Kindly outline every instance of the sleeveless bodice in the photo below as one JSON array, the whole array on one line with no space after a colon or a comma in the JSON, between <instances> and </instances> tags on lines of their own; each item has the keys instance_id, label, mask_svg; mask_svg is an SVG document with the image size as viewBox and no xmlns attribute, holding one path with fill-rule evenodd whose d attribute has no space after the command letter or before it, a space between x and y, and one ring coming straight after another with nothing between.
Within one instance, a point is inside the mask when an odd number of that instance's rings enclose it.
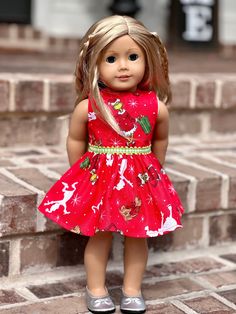
<instances>
[{"instance_id":1,"label":"sleeveless bodice","mask_svg":"<svg viewBox=\"0 0 236 314\"><path fill-rule=\"evenodd\" d=\"M90 100L88 107L88 120L89 140L89 144L98 146L119 147L143 147L151 145L153 130L156 122L158 110L158 102L156 94L154 92L146 91L138 91L134 93L128 92L116 93L104 90L101 93L104 103L109 108L116 120L124 136L120 135L101 119L98 116L93 110Z\"/></svg>"},{"instance_id":2,"label":"sleeveless bodice","mask_svg":"<svg viewBox=\"0 0 236 314\"><path fill-rule=\"evenodd\" d=\"M174 188L165 171L154 154L151 150L151 144L155 126L158 122L158 101L155 92L143 91L119 93L114 93L104 89L101 94L105 104L111 111L117 122L122 133L121 135L115 131L94 112L90 100L88 104L88 133L89 141L88 150L55 184L46 195L39 208L41 212L67 229L73 232L89 236L93 236L96 232L101 231L119 232L123 235L131 237L153 237L162 235L182 227L180 219L183 211L182 205Z\"/></svg>"}]
</instances>

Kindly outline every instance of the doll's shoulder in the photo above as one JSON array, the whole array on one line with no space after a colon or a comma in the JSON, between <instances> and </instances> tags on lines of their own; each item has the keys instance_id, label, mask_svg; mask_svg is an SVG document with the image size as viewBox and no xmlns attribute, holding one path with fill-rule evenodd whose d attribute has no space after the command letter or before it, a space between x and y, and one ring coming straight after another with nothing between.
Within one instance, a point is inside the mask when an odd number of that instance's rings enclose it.
<instances>
[{"instance_id":1,"label":"doll's shoulder","mask_svg":"<svg viewBox=\"0 0 236 314\"><path fill-rule=\"evenodd\" d=\"M76 105L72 114L72 116L74 119L85 120L86 122L88 115L88 104L89 100L87 99L85 99L83 100L77 104Z\"/></svg>"},{"instance_id":2,"label":"doll's shoulder","mask_svg":"<svg viewBox=\"0 0 236 314\"><path fill-rule=\"evenodd\" d=\"M169 113L167 105L162 101L158 99L158 119L160 120L164 120L169 119Z\"/></svg>"}]
</instances>

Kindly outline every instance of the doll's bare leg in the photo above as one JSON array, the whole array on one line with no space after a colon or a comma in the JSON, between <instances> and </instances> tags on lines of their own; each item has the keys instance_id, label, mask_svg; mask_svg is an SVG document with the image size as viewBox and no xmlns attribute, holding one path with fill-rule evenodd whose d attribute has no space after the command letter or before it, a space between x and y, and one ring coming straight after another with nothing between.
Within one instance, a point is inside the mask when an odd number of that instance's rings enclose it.
<instances>
[{"instance_id":1,"label":"doll's bare leg","mask_svg":"<svg viewBox=\"0 0 236 314\"><path fill-rule=\"evenodd\" d=\"M110 250L112 242L112 232L98 232L92 237L90 237L85 250L84 258L85 268L87 276L87 286L90 292L95 296L101 296L107 293L105 286L106 269Z\"/></svg>"},{"instance_id":2,"label":"doll's bare leg","mask_svg":"<svg viewBox=\"0 0 236 314\"><path fill-rule=\"evenodd\" d=\"M148 257L148 251L147 240L143 238L136 238L126 237L124 247L124 275L123 290L126 295L133 296L140 294L143 275L145 271Z\"/></svg>"}]
</instances>

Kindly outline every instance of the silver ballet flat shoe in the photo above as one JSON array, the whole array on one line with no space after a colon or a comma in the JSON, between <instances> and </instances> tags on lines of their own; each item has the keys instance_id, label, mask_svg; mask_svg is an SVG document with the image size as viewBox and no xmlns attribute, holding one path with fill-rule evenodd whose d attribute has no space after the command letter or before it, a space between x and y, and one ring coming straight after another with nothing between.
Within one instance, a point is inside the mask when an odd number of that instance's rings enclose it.
<instances>
[{"instance_id":1,"label":"silver ballet flat shoe","mask_svg":"<svg viewBox=\"0 0 236 314\"><path fill-rule=\"evenodd\" d=\"M114 303L108 293L105 295L100 297L94 296L91 294L87 287L86 288L86 299L87 307L89 311L95 314L97 313L101 314L103 313L105 314L114 313L116 308Z\"/></svg>"},{"instance_id":2,"label":"silver ballet flat shoe","mask_svg":"<svg viewBox=\"0 0 236 314\"><path fill-rule=\"evenodd\" d=\"M146 307L145 302L141 294L138 296L131 297L124 294L123 290L122 293L122 295L120 309L121 312L127 314L138 314L145 313L146 311Z\"/></svg>"}]
</instances>

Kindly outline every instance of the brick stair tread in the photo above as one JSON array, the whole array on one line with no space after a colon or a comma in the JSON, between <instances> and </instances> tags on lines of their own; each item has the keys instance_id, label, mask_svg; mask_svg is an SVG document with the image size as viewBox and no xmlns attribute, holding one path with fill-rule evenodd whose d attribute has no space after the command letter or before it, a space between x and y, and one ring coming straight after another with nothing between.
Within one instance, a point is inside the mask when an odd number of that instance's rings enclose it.
<instances>
[{"instance_id":1,"label":"brick stair tread","mask_svg":"<svg viewBox=\"0 0 236 314\"><path fill-rule=\"evenodd\" d=\"M74 107L76 97L74 83L73 74L61 74L49 71L49 73L0 73L0 95L1 99L0 106L0 146L29 145L55 145L60 143L63 136L61 130L68 125L67 114L71 113ZM173 101L170 106L170 134L180 136L184 135L195 136L205 136L208 134L215 135L215 133L221 135L235 133L235 113L236 103L235 99L236 75L228 73L207 73L204 77L199 73L171 73L171 78ZM47 63L45 68L49 68ZM12 132L12 130L17 130L17 132ZM65 67L61 63L60 66Z\"/></svg>"},{"instance_id":2,"label":"brick stair tread","mask_svg":"<svg viewBox=\"0 0 236 314\"><path fill-rule=\"evenodd\" d=\"M173 183L183 202L187 215L194 212L199 214L207 212L211 213L222 210L234 209L236 205L235 193L236 189L236 135L222 136L206 139L199 139L191 137L181 138L175 138L171 137L165 167ZM37 206L45 193L49 188L69 166L66 155L65 147L53 146L32 146L20 147L0 148L0 197L2 208L0 215L0 234L4 236L14 234L28 233L41 231L56 230L59 228L53 223L49 222L45 222L41 216L37 214ZM21 210L18 210L19 203Z\"/></svg>"},{"instance_id":3,"label":"brick stair tread","mask_svg":"<svg viewBox=\"0 0 236 314\"><path fill-rule=\"evenodd\" d=\"M45 61L45 66L48 71L47 73L26 73L2 73L0 70L0 94L1 96L0 113L12 113L17 112L22 114L29 113L53 113L70 112L74 109L75 93L73 70L71 69L69 73L64 71L65 64L63 62L58 66L56 70L49 71L51 65ZM172 86L173 101L169 109L176 110L187 110L191 111L198 110L217 110L222 109L227 111L236 107L235 96L236 77L235 73L206 73L203 78L202 73L196 72L188 73L184 72L171 73L170 77ZM33 66L25 62L25 66ZM57 63L58 59L53 61ZM63 75L59 70L61 68Z\"/></svg>"},{"instance_id":4,"label":"brick stair tread","mask_svg":"<svg viewBox=\"0 0 236 314\"><path fill-rule=\"evenodd\" d=\"M198 313L235 313L236 309L236 244L212 247L207 249L175 252L160 252L158 256L150 254L148 266L144 276L143 291L147 304L148 313L165 313L172 314L185 313L189 314ZM58 314L87 313L84 297L85 275L83 266L67 267L36 274L26 274L19 277L0 279L0 313L4 314L11 313L54 313ZM120 289L121 289L123 272L121 264L110 262L108 268L107 285L117 305L117 313L119 313Z\"/></svg>"}]
</instances>

